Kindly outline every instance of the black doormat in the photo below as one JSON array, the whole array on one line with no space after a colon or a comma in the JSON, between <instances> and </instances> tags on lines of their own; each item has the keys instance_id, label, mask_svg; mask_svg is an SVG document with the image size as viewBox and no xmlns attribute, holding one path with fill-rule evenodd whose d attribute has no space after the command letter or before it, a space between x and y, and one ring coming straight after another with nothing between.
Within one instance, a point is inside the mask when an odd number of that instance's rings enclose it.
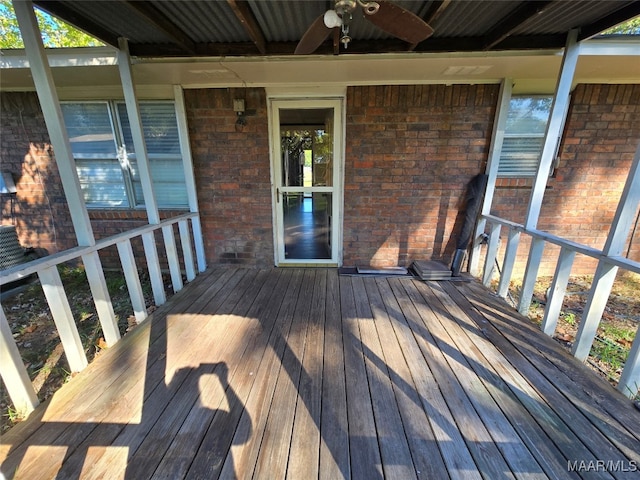
<instances>
[{"instance_id":1,"label":"black doormat","mask_svg":"<svg viewBox=\"0 0 640 480\"><path fill-rule=\"evenodd\" d=\"M408 269L400 267L401 268L396 267L387 269L383 268L363 267L340 267L338 270L339 275L350 276L375 277L405 277L412 278L415 276Z\"/></svg>"}]
</instances>

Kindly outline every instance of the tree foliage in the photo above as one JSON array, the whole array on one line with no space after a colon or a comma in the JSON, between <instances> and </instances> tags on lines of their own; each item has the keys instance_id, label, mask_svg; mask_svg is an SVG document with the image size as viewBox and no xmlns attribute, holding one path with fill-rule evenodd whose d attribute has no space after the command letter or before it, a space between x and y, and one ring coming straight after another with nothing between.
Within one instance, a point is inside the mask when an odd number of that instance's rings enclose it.
<instances>
[{"instance_id":1,"label":"tree foliage","mask_svg":"<svg viewBox=\"0 0 640 480\"><path fill-rule=\"evenodd\" d=\"M620 24L604 32L603 31L603 35L612 35L616 34L633 35L640 35L640 15L626 22Z\"/></svg>"},{"instance_id":2,"label":"tree foliage","mask_svg":"<svg viewBox=\"0 0 640 480\"><path fill-rule=\"evenodd\" d=\"M45 48L83 47L102 46L103 43L68 24L36 8L35 11ZM15 49L24 48L16 17L10 0L0 0L0 48L5 49Z\"/></svg>"}]
</instances>

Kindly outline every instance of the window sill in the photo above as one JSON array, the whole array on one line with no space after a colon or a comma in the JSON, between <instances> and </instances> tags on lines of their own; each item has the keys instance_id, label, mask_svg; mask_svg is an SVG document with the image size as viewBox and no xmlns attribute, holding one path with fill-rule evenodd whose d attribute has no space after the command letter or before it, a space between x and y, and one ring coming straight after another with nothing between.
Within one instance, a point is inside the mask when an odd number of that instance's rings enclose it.
<instances>
[{"instance_id":1,"label":"window sill","mask_svg":"<svg viewBox=\"0 0 640 480\"><path fill-rule=\"evenodd\" d=\"M126 220L147 221L147 211L143 208L139 208L131 209L127 208L117 209L106 209L97 208L88 210L90 220L111 220L115 219L122 220ZM159 209L161 220L183 214L190 210L187 208L175 208L171 209Z\"/></svg>"},{"instance_id":2,"label":"window sill","mask_svg":"<svg viewBox=\"0 0 640 480\"><path fill-rule=\"evenodd\" d=\"M495 188L530 188L533 186L534 178L532 177L500 177L496 179Z\"/></svg>"}]
</instances>

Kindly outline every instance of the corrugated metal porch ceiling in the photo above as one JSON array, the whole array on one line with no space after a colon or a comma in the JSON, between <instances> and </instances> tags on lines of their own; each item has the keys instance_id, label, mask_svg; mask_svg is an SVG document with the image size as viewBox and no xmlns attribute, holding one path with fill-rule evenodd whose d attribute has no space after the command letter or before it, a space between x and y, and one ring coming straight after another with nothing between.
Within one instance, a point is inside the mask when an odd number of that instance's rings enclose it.
<instances>
[{"instance_id":1,"label":"corrugated metal porch ceiling","mask_svg":"<svg viewBox=\"0 0 640 480\"><path fill-rule=\"evenodd\" d=\"M63 0L59 1L35 0L39 7L65 20L111 45L117 46L118 37L127 37L132 55L147 57L180 56L210 56L285 55L292 54L298 42L313 21L333 6L333 1L317 0L215 0L111 1ZM393 2L419 16L434 28L435 32L430 38L414 46L394 38L363 19L361 9L356 12L349 32L353 40L346 52L333 35L315 52L323 54L357 54L407 51L438 52L557 48L564 47L567 31L580 28L579 40L585 39L621 22L640 14L640 1L558 0L542 1L398 0Z\"/></svg>"}]
</instances>

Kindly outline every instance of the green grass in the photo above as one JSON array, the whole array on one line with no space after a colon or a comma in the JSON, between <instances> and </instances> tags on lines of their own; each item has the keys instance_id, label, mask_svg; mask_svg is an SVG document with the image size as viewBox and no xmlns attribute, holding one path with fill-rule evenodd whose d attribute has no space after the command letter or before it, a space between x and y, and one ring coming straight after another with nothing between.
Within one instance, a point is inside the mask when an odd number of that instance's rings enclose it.
<instances>
[{"instance_id":1,"label":"green grass","mask_svg":"<svg viewBox=\"0 0 640 480\"><path fill-rule=\"evenodd\" d=\"M566 323L571 326L575 326L577 322L576 318L576 314L573 312L561 312L561 316Z\"/></svg>"},{"instance_id":2,"label":"green grass","mask_svg":"<svg viewBox=\"0 0 640 480\"><path fill-rule=\"evenodd\" d=\"M616 325L606 324L603 323L601 327L601 332L604 337L611 339L616 339L623 340L627 342L631 342L634 340L636 332L633 329L620 327Z\"/></svg>"}]
</instances>

